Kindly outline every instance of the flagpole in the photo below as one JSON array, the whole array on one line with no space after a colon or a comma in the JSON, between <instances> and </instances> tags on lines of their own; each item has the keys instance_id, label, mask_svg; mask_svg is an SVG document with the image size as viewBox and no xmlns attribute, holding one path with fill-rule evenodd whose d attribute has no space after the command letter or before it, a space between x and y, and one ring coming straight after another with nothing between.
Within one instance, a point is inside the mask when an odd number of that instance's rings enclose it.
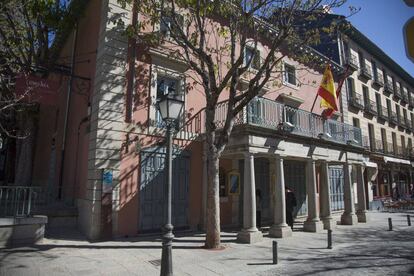
<instances>
[{"instance_id":1,"label":"flagpole","mask_svg":"<svg viewBox=\"0 0 414 276\"><path fill-rule=\"evenodd\" d=\"M316 102L318 95L319 97L318 93L316 93L316 97L315 98L310 112L312 113Z\"/></svg>"}]
</instances>

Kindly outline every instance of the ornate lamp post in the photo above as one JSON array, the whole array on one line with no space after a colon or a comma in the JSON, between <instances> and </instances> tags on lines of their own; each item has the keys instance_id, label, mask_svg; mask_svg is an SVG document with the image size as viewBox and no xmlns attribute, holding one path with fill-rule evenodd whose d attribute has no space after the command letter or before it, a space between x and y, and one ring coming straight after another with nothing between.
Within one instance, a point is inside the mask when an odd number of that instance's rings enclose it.
<instances>
[{"instance_id":1,"label":"ornate lamp post","mask_svg":"<svg viewBox=\"0 0 414 276\"><path fill-rule=\"evenodd\" d=\"M172 151L173 129L175 127L184 106L184 102L179 95L170 95L168 94L162 98L158 103L158 108L162 118L166 125L167 129L166 137L167 139L166 172L166 178L167 212L167 221L164 227L164 232L162 246L161 273L161 276L173 275L172 264L172 243L174 236L172 232L173 226L171 221L172 189Z\"/></svg>"}]
</instances>

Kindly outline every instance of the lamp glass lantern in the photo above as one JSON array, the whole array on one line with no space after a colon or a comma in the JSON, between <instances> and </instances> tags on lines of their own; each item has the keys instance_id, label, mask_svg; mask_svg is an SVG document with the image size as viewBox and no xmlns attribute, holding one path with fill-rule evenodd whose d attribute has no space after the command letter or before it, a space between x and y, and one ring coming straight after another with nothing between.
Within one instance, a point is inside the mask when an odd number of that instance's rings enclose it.
<instances>
[{"instance_id":1,"label":"lamp glass lantern","mask_svg":"<svg viewBox=\"0 0 414 276\"><path fill-rule=\"evenodd\" d=\"M182 100L180 95L173 95L167 94L160 99L158 103L158 108L160 112L163 121L167 122L168 121L174 121L178 120L181 114L184 105L184 101Z\"/></svg>"}]
</instances>

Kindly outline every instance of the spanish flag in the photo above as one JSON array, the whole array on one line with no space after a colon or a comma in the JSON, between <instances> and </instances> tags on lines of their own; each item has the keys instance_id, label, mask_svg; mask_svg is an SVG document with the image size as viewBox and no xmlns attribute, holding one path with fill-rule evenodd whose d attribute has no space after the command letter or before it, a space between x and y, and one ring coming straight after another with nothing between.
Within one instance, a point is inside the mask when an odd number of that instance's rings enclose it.
<instances>
[{"instance_id":1,"label":"spanish flag","mask_svg":"<svg viewBox=\"0 0 414 276\"><path fill-rule=\"evenodd\" d=\"M318 90L318 94L322 99L320 105L322 107L336 111L338 111L337 101L337 97L334 85L333 76L330 67L330 65L328 64L323 75L322 81Z\"/></svg>"}]
</instances>

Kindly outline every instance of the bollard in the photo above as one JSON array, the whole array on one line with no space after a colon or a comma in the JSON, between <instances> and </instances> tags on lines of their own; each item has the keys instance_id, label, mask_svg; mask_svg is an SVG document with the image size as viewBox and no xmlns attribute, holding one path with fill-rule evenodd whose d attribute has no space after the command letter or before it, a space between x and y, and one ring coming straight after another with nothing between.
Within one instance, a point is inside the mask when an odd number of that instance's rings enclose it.
<instances>
[{"instance_id":1,"label":"bollard","mask_svg":"<svg viewBox=\"0 0 414 276\"><path fill-rule=\"evenodd\" d=\"M278 262L278 258L277 245L277 241L273 241L273 264L277 264Z\"/></svg>"},{"instance_id":2,"label":"bollard","mask_svg":"<svg viewBox=\"0 0 414 276\"><path fill-rule=\"evenodd\" d=\"M327 249L332 249L332 230L328 229L327 236L328 240L328 244Z\"/></svg>"},{"instance_id":3,"label":"bollard","mask_svg":"<svg viewBox=\"0 0 414 276\"><path fill-rule=\"evenodd\" d=\"M388 218L389 231L392 231L392 219L390 218Z\"/></svg>"},{"instance_id":4,"label":"bollard","mask_svg":"<svg viewBox=\"0 0 414 276\"><path fill-rule=\"evenodd\" d=\"M411 226L411 222L410 215L407 215L407 220L408 226Z\"/></svg>"}]
</instances>

